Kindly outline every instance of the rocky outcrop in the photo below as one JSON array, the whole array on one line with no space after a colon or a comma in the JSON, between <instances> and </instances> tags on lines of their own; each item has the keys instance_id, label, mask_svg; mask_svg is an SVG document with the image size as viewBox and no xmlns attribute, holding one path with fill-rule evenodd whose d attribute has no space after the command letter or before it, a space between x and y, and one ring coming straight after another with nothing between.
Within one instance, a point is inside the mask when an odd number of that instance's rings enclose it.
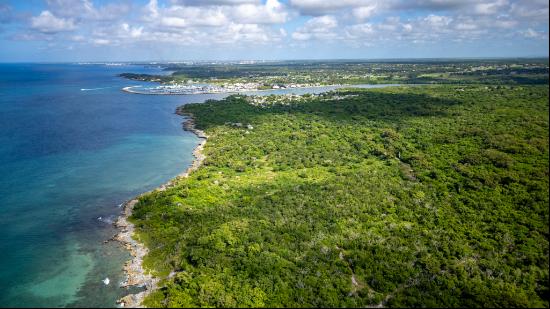
<instances>
[{"instance_id":1,"label":"rocky outcrop","mask_svg":"<svg viewBox=\"0 0 550 309\"><path fill-rule=\"evenodd\" d=\"M126 262L123 269L127 276L121 287L126 288L132 286L140 286L146 289L138 294L130 294L118 300L117 303L124 307L143 307L142 302L144 298L157 288L159 279L147 273L142 266L143 259L149 250L142 244L133 238L134 236L135 226L127 220L132 214L133 207L138 203L139 196L124 204L122 214L114 224L120 231L113 239L119 241L130 253L132 259ZM201 140L193 152L195 158L192 164L186 171L167 183L162 185L154 190L159 191L163 191L174 185L179 178L186 177L192 172L200 167L205 158L204 154L202 153L208 137L204 132L195 128L194 120L190 114L184 114L179 108L175 113L189 117L183 124L183 128L196 134Z\"/></svg>"}]
</instances>

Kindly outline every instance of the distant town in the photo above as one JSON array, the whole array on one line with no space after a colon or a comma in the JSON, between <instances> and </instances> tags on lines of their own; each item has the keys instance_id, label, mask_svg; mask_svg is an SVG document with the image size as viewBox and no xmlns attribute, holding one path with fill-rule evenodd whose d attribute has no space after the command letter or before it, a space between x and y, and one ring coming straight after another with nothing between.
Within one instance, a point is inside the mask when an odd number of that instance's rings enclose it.
<instances>
[{"instance_id":1,"label":"distant town","mask_svg":"<svg viewBox=\"0 0 550 309\"><path fill-rule=\"evenodd\" d=\"M249 83L233 83L235 84L226 83L218 85L214 84L198 84L191 81L185 83L178 83L162 85L154 87L131 86L123 88L123 91L140 94L176 95L195 94L224 93L235 93L275 89L300 88L305 88L322 86L320 83L310 84L297 84L293 83L289 84L277 84L268 86L258 83L253 82Z\"/></svg>"},{"instance_id":2,"label":"distant town","mask_svg":"<svg viewBox=\"0 0 550 309\"><path fill-rule=\"evenodd\" d=\"M233 64L217 62L148 63L148 65L160 68L166 73L157 75L134 73L123 73L118 76L132 80L154 82L161 84L153 87L126 87L124 91L146 94L194 94L217 93L235 93L252 91L337 85L383 84L548 84L548 59L532 59L470 59L466 60L450 59L391 61L376 62L359 60L339 61L334 60L297 62L293 61L265 62L241 61Z\"/></svg>"}]
</instances>

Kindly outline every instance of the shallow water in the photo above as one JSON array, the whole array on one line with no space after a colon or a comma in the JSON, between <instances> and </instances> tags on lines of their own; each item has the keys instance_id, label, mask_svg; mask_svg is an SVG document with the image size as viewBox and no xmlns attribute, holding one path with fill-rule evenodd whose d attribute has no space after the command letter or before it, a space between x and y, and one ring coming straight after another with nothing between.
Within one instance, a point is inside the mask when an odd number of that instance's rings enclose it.
<instances>
[{"instance_id":1,"label":"shallow water","mask_svg":"<svg viewBox=\"0 0 550 309\"><path fill-rule=\"evenodd\" d=\"M124 279L121 266L130 256L117 242L103 242L117 233L112 224L118 214L122 203L140 193L153 189L185 170L193 160L192 151L199 141L195 135L180 128L183 118L174 114L175 108L186 103L223 98L225 94L162 96L154 96L130 94L120 91L125 86L152 84L126 80L115 76L123 72L160 74L159 69L136 66L117 66L62 64L0 64L0 209L2 213L0 219L0 305L7 307L56 307L67 306L90 307L114 307L116 300L129 292L118 286ZM317 87L312 88L265 91L250 94L317 93L334 89L334 87ZM109 278L109 286L103 283L104 278Z\"/></svg>"}]
</instances>

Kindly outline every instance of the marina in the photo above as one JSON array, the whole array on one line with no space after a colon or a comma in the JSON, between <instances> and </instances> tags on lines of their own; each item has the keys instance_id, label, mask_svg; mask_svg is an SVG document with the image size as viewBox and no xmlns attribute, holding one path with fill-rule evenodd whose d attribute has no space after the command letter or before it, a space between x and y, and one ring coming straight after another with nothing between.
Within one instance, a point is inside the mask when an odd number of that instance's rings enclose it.
<instances>
[{"instance_id":1,"label":"marina","mask_svg":"<svg viewBox=\"0 0 550 309\"><path fill-rule=\"evenodd\" d=\"M226 83L221 85L207 84L184 84L177 84L161 85L154 87L146 87L141 85L124 87L122 90L130 93L152 95L185 95L208 94L231 93L250 92L272 90L297 89L319 87L323 86L319 84L299 84L275 85L267 87L259 83L236 83L232 84ZM335 86L340 86L338 85L331 85L328 87Z\"/></svg>"}]
</instances>

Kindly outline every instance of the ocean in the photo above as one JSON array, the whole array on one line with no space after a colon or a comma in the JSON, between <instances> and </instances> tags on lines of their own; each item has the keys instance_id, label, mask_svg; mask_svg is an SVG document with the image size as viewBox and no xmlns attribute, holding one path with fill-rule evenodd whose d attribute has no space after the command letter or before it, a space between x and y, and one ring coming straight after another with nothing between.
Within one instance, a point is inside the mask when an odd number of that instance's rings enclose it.
<instances>
[{"instance_id":1,"label":"ocean","mask_svg":"<svg viewBox=\"0 0 550 309\"><path fill-rule=\"evenodd\" d=\"M193 160L192 151L199 141L194 134L181 130L183 118L174 114L176 107L187 102L199 102L209 98L222 97L213 95L191 96L153 96L133 95L120 91L123 86L147 84L116 77L121 72L162 73L158 68L126 65L122 66L63 64L0 64L0 251L0 304L5 307L116 306L115 300L130 292L119 287L119 283L124 280L122 265L130 256L117 242L103 243L117 233L111 224L120 212L120 204L138 194L155 188L185 170ZM102 281L109 277L108 286Z\"/></svg>"},{"instance_id":2,"label":"ocean","mask_svg":"<svg viewBox=\"0 0 550 309\"><path fill-rule=\"evenodd\" d=\"M139 85L146 87L154 84L123 79L116 75L124 72L164 74L159 68L153 66L89 64L0 64L0 264L0 304L5 307L115 307L117 299L131 292L118 286L125 278L121 267L130 257L118 242L107 241L117 233L112 224L120 213L120 205L138 194L154 189L184 171L193 162L192 152L199 141L194 134L182 130L183 117L174 114L176 107L183 104L223 98L225 94L209 94L172 96L131 94L121 91L123 87ZM261 95L289 93L320 93L337 87L318 87L307 89L288 89L257 92Z\"/></svg>"}]
</instances>

